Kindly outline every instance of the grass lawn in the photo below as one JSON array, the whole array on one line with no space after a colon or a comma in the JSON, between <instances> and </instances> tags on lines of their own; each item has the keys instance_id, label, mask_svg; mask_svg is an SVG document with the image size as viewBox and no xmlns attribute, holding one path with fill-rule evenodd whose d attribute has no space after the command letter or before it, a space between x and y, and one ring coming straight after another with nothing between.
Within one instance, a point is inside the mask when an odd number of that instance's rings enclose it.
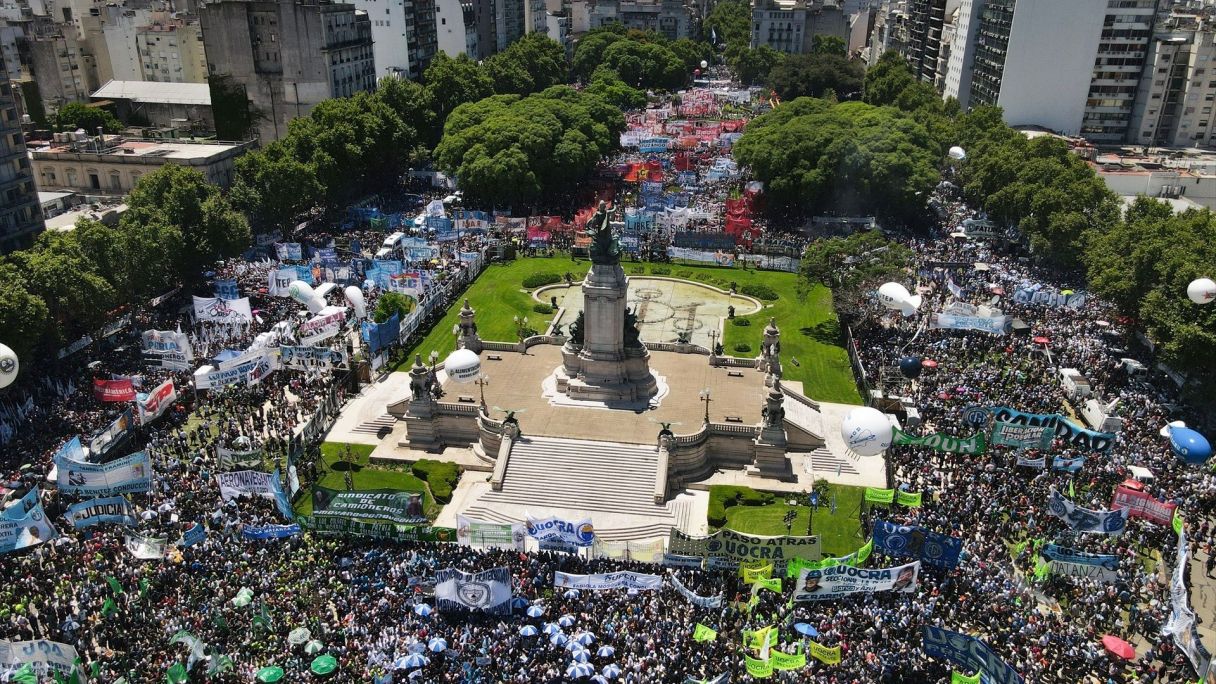
<instances>
[{"instance_id":1,"label":"grass lawn","mask_svg":"<svg viewBox=\"0 0 1216 684\"><path fill-rule=\"evenodd\" d=\"M723 345L727 353L753 357L759 353L762 331L769 317L775 317L782 332L782 359L785 379L802 382L806 394L816 400L854 404L861 404L832 304L830 291L819 284L806 289L803 297L799 298L798 275L789 273L720 267L624 262L626 275L656 275L679 278L705 283L725 289L734 281L742 291L747 285L765 285L778 293L778 299L765 303L763 311L741 318L751 321L747 327L727 323ZM476 310L479 335L486 340L513 341L517 339L514 318L528 316L530 327L543 332L553 316L535 313L532 308L536 303L522 286L523 279L534 273L570 273L579 280L591 265L583 258L576 263L568 257L518 259L505 264L491 264L469 288L465 295ZM455 338L452 333L462 302L458 302L430 332L407 355L397 370L407 370L415 353L421 353L425 359L433 349L443 358L455 348ZM734 352L735 344L748 344L752 350L746 354Z\"/></svg>"},{"instance_id":2,"label":"grass lawn","mask_svg":"<svg viewBox=\"0 0 1216 684\"><path fill-rule=\"evenodd\" d=\"M833 514L829 505L821 505L815 512L813 532L821 536L823 552L828 556L841 556L849 554L861 547L864 542L857 514L864 492L862 488L840 485L830 485L837 502L837 512ZM804 505L789 506L785 501L792 497L792 493L775 493L775 503L759 506L737 505L726 508L727 527L740 532L765 535L786 535L785 514L792 509L798 514L790 529L790 533L796 535L806 535L810 508ZM798 494L797 499L805 501L805 497Z\"/></svg>"},{"instance_id":3,"label":"grass lawn","mask_svg":"<svg viewBox=\"0 0 1216 684\"><path fill-rule=\"evenodd\" d=\"M321 445L322 460L325 464L324 473L317 484L324 487L340 490L345 490L345 475L348 464L342 459L348 445L355 461L351 466L355 490L388 489L411 491L422 491L424 495L424 512L432 521L443 508L434 501L427 483L412 474L407 466L387 467L369 465L369 456L376 446L369 445L326 442ZM304 495L295 506L296 515L311 515L313 503L311 495Z\"/></svg>"}]
</instances>

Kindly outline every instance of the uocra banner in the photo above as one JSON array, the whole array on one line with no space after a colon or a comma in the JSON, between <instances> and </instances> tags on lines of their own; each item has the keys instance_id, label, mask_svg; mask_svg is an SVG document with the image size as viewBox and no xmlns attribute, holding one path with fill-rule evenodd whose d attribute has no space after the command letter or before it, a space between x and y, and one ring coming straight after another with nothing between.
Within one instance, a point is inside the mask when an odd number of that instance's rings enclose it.
<instances>
[{"instance_id":1,"label":"uocra banner","mask_svg":"<svg viewBox=\"0 0 1216 684\"><path fill-rule=\"evenodd\" d=\"M643 574L634 572L625 571L613 573L584 575L554 572L554 587L561 589L607 590L614 589L659 590L662 586L662 578L657 575Z\"/></svg>"},{"instance_id":2,"label":"uocra banner","mask_svg":"<svg viewBox=\"0 0 1216 684\"><path fill-rule=\"evenodd\" d=\"M673 555L696 556L726 561L725 565L730 566L744 560L757 560L783 563L790 558L799 558L818 561L823 557L819 536L773 536L751 535L724 528L708 536L696 537L673 528L670 535L668 552Z\"/></svg>"},{"instance_id":3,"label":"uocra banner","mask_svg":"<svg viewBox=\"0 0 1216 684\"><path fill-rule=\"evenodd\" d=\"M1120 510L1100 511L1083 508L1077 505L1052 488L1049 496L1048 507L1050 514L1062 519L1076 532L1091 533L1120 534L1125 530L1128 515L1127 510Z\"/></svg>"},{"instance_id":4,"label":"uocra banner","mask_svg":"<svg viewBox=\"0 0 1216 684\"><path fill-rule=\"evenodd\" d=\"M0 518L0 553L7 553L41 544L60 536L47 518L40 501L22 517L15 519Z\"/></svg>"},{"instance_id":5,"label":"uocra banner","mask_svg":"<svg viewBox=\"0 0 1216 684\"><path fill-rule=\"evenodd\" d=\"M918 558L928 565L946 569L953 569L958 565L962 549L961 539L934 532L918 526L903 526L879 520L874 523L873 540L875 549L892 556Z\"/></svg>"},{"instance_id":6,"label":"uocra banner","mask_svg":"<svg viewBox=\"0 0 1216 684\"><path fill-rule=\"evenodd\" d=\"M985 433L979 432L967 438L958 438L942 433L936 433L921 437L906 433L894 427L894 437L893 444L897 446L907 445L928 447L940 452L963 454L982 454L986 449Z\"/></svg>"},{"instance_id":7,"label":"uocra banner","mask_svg":"<svg viewBox=\"0 0 1216 684\"><path fill-rule=\"evenodd\" d=\"M590 519L586 518L576 521L569 521L554 517L539 519L527 515L526 520L528 534L539 541L541 549L574 552L577 548L591 546L595 539L594 528Z\"/></svg>"},{"instance_id":8,"label":"uocra banner","mask_svg":"<svg viewBox=\"0 0 1216 684\"><path fill-rule=\"evenodd\" d=\"M932 657L946 660L954 663L967 672L979 671L984 674L991 684L1023 684L1023 679L1020 674L1004 661L985 643L973 637L926 624L923 628L923 647L926 654Z\"/></svg>"},{"instance_id":9,"label":"uocra banner","mask_svg":"<svg viewBox=\"0 0 1216 684\"><path fill-rule=\"evenodd\" d=\"M841 565L819 570L805 570L799 578L792 600L797 601L815 601L839 599L855 593L869 593L881 591L908 593L915 590L921 563L917 562L890 568L867 569Z\"/></svg>"}]
</instances>

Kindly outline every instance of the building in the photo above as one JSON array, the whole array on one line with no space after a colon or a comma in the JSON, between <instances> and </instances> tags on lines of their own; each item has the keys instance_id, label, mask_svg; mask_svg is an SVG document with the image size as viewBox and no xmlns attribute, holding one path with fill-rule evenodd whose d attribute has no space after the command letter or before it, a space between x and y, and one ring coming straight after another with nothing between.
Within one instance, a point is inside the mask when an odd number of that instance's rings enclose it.
<instances>
[{"instance_id":1,"label":"building","mask_svg":"<svg viewBox=\"0 0 1216 684\"><path fill-rule=\"evenodd\" d=\"M1214 139L1213 108L1216 97L1216 35L1207 17L1194 14L1175 14L1165 20L1154 35L1143 77L1140 81L1128 141L1147 146L1214 146Z\"/></svg>"},{"instance_id":2,"label":"building","mask_svg":"<svg viewBox=\"0 0 1216 684\"><path fill-rule=\"evenodd\" d=\"M308 114L317 103L330 98L350 96L357 92L374 90L376 77L371 24L367 12L356 11L354 5L332 3L327 0L221 0L202 6L200 12L209 74L230 77L233 83L243 88L251 104L262 117L258 125L258 135L266 142L286 135L289 120Z\"/></svg>"},{"instance_id":3,"label":"building","mask_svg":"<svg viewBox=\"0 0 1216 684\"><path fill-rule=\"evenodd\" d=\"M793 54L801 54L811 51L814 37L819 35L836 36L848 44L852 30L851 20L837 0L754 0L752 7L752 36L751 47L756 48L766 45L778 51Z\"/></svg>"},{"instance_id":4,"label":"building","mask_svg":"<svg viewBox=\"0 0 1216 684\"><path fill-rule=\"evenodd\" d=\"M0 253L7 253L31 246L35 237L44 229L38 193L35 184L30 160L28 156L11 84L7 79L0 79ZM0 56L0 73L4 73L6 68L4 59Z\"/></svg>"},{"instance_id":5,"label":"building","mask_svg":"<svg viewBox=\"0 0 1216 684\"><path fill-rule=\"evenodd\" d=\"M455 14L451 0L352 0L356 8L367 13L371 25L374 59L378 79L391 75L418 79L438 51L437 12L444 11L446 17Z\"/></svg>"},{"instance_id":6,"label":"building","mask_svg":"<svg viewBox=\"0 0 1216 684\"><path fill-rule=\"evenodd\" d=\"M73 30L64 31L58 26L52 32L27 38L27 44L29 49L31 78L37 86L43 105L49 114L67 103L85 101L96 85L88 82L85 55Z\"/></svg>"},{"instance_id":7,"label":"building","mask_svg":"<svg viewBox=\"0 0 1216 684\"><path fill-rule=\"evenodd\" d=\"M456 0L435 0L435 17L437 37L436 49L454 58L460 54L476 55L476 51L469 53L468 34L466 23L466 11L471 18L473 11L472 4ZM473 37L477 36L474 30Z\"/></svg>"},{"instance_id":8,"label":"building","mask_svg":"<svg viewBox=\"0 0 1216 684\"><path fill-rule=\"evenodd\" d=\"M207 83L207 64L200 24L194 19L172 18L163 13L156 13L151 24L136 29L136 45L144 81L187 83Z\"/></svg>"},{"instance_id":9,"label":"building","mask_svg":"<svg viewBox=\"0 0 1216 684\"><path fill-rule=\"evenodd\" d=\"M626 28L644 31L654 31L671 40L690 37L693 30L693 18L691 8L681 0L598 0L590 13L590 21L593 28L616 23L622 23Z\"/></svg>"},{"instance_id":10,"label":"building","mask_svg":"<svg viewBox=\"0 0 1216 684\"><path fill-rule=\"evenodd\" d=\"M99 82L104 83L110 80L135 81L144 79L136 36L138 28L151 22L151 13L147 10L139 10L122 8L122 11L111 16L102 29L103 38L109 59L109 75L107 79L104 72L99 74Z\"/></svg>"},{"instance_id":11,"label":"building","mask_svg":"<svg viewBox=\"0 0 1216 684\"><path fill-rule=\"evenodd\" d=\"M184 141L161 141L132 139L114 135L98 136L58 134L59 140L31 149L29 155L40 187L47 191L63 191L91 195L125 195L133 189L139 178L168 164L187 166L201 172L209 182L225 187L231 183L235 159L253 146L253 142L231 143L196 143Z\"/></svg>"},{"instance_id":12,"label":"building","mask_svg":"<svg viewBox=\"0 0 1216 684\"><path fill-rule=\"evenodd\" d=\"M986 0L961 0L952 22L952 33L950 47L946 57L946 68L941 87L944 98L955 98L964 110L969 107L971 87L972 69L974 62L978 31L983 10L986 5Z\"/></svg>"},{"instance_id":13,"label":"building","mask_svg":"<svg viewBox=\"0 0 1216 684\"><path fill-rule=\"evenodd\" d=\"M171 83L147 81L110 81L92 94L92 101L97 104L107 103L112 104L117 117L124 122L143 121L149 126L163 131L171 138L182 132L200 134L214 132L215 128L209 86L205 83Z\"/></svg>"},{"instance_id":14,"label":"building","mask_svg":"<svg viewBox=\"0 0 1216 684\"><path fill-rule=\"evenodd\" d=\"M908 0L907 12L908 24L908 43L906 57L915 76L923 82L934 83L936 79L938 59L942 49L942 36L947 10L947 0Z\"/></svg>"},{"instance_id":15,"label":"building","mask_svg":"<svg viewBox=\"0 0 1216 684\"><path fill-rule=\"evenodd\" d=\"M958 15L979 24L958 29L958 35L975 41L973 51L962 45L957 69L947 68L947 93L970 80L969 95L965 98L967 106L1000 105L1010 125L1040 125L1065 135L1081 135L1094 142L1118 143L1127 139L1140 77L1144 66L1159 0L986 0L965 2Z\"/></svg>"}]
</instances>

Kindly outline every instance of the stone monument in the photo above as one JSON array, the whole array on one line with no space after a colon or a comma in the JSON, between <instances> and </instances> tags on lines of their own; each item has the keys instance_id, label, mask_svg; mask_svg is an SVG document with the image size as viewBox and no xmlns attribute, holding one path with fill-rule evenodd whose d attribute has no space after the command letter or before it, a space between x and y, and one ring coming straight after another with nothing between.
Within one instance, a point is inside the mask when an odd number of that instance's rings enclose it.
<instances>
[{"instance_id":1,"label":"stone monument","mask_svg":"<svg viewBox=\"0 0 1216 684\"><path fill-rule=\"evenodd\" d=\"M479 353L484 349L478 334L475 318L475 312L471 307L467 297L459 314L459 323L457 324L458 346Z\"/></svg>"},{"instance_id":2,"label":"stone monument","mask_svg":"<svg viewBox=\"0 0 1216 684\"><path fill-rule=\"evenodd\" d=\"M583 312L571 331L570 339L562 348L563 365L555 372L557 391L572 399L610 404L635 404L647 402L658 393L658 382L649 369L649 353L640 340L635 313L627 309L628 280L620 264L620 248L611 230L605 204L602 200L587 224L587 232L594 238L590 250L592 266L582 285Z\"/></svg>"}]
</instances>

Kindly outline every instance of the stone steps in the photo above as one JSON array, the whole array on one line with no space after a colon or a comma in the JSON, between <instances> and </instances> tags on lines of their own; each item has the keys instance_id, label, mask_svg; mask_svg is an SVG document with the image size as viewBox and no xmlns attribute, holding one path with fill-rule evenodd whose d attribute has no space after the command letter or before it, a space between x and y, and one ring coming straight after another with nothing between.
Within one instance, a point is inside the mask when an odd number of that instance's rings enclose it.
<instances>
[{"instance_id":1,"label":"stone steps","mask_svg":"<svg viewBox=\"0 0 1216 684\"><path fill-rule=\"evenodd\" d=\"M381 431L391 431L395 425L397 419L390 414L386 413L373 420L362 423L351 429L351 432L376 435L379 435Z\"/></svg>"},{"instance_id":2,"label":"stone steps","mask_svg":"<svg viewBox=\"0 0 1216 684\"><path fill-rule=\"evenodd\" d=\"M857 457L837 455L825 447L821 447L808 453L807 472L812 472L825 477L829 475L835 476L838 472L841 474L860 475L855 461Z\"/></svg>"},{"instance_id":3,"label":"stone steps","mask_svg":"<svg viewBox=\"0 0 1216 684\"><path fill-rule=\"evenodd\" d=\"M601 541L630 541L648 539L659 537L667 537L673 527L680 526L669 522L630 526L606 528L596 524L596 538ZM485 522L509 524L525 522L521 514L518 518L513 515L479 505L475 505L466 509L462 514L470 518ZM595 516L593 511L590 515L595 524ZM684 516L686 521L688 517L687 511Z\"/></svg>"}]
</instances>

